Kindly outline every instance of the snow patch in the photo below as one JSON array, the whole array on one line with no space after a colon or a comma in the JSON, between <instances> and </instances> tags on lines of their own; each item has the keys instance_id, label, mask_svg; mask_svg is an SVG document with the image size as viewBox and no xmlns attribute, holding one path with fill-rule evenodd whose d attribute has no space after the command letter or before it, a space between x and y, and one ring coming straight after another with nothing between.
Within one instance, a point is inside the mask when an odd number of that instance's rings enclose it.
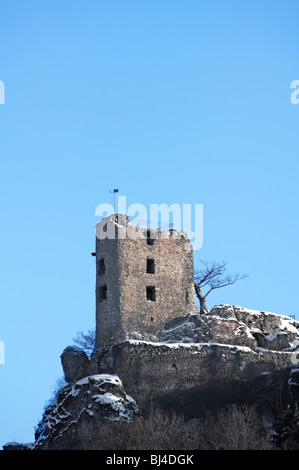
<instances>
[{"instance_id":1,"label":"snow patch","mask_svg":"<svg viewBox=\"0 0 299 470\"><path fill-rule=\"evenodd\" d=\"M273 334L269 334L264 337L269 341L272 341L276 339L278 336L286 334L282 332L277 332Z\"/></svg>"},{"instance_id":2,"label":"snow patch","mask_svg":"<svg viewBox=\"0 0 299 470\"><path fill-rule=\"evenodd\" d=\"M124 418L128 421L132 418L132 414L137 410L136 404L132 397L126 394L122 397L106 391L103 384L113 384L122 389L122 383L120 379L117 375L103 374L98 374L85 377L72 385L65 386L62 392L62 397L55 403L47 408L42 419L37 428L37 434L36 445L42 444L51 434L54 441L80 420L81 416L85 413L91 417L97 415L97 403L106 406L110 408L106 419L116 421ZM73 416L73 411L69 413L69 398L72 397L76 398L82 391L82 387L86 388L82 393L90 393L92 390L100 393L94 393L91 397L92 401L82 408L78 408L78 412L76 417ZM89 391L88 387L93 387Z\"/></svg>"},{"instance_id":3,"label":"snow patch","mask_svg":"<svg viewBox=\"0 0 299 470\"><path fill-rule=\"evenodd\" d=\"M166 347L170 349L192 349L194 353L200 352L205 347L222 347L226 348L231 349L241 350L245 352L256 353L249 347L229 344L209 342L210 343L180 343L182 342L177 343L155 342L136 340L128 340L122 342L128 342L133 345L146 344L156 347Z\"/></svg>"}]
</instances>

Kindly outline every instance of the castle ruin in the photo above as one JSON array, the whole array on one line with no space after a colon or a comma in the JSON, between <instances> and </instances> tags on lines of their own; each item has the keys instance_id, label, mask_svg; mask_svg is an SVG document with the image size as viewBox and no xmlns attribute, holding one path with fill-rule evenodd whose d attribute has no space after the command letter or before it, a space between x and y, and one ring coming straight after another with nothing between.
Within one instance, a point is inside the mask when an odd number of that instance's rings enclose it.
<instances>
[{"instance_id":1,"label":"castle ruin","mask_svg":"<svg viewBox=\"0 0 299 470\"><path fill-rule=\"evenodd\" d=\"M193 253L192 246L184 232L170 229L166 230L139 228L130 223L128 216L120 214L116 214L100 220L96 228L96 348L108 347L120 340L127 339L132 334L143 334L154 335L162 330L175 319L185 317L187 313L195 314L194 278Z\"/></svg>"}]
</instances>

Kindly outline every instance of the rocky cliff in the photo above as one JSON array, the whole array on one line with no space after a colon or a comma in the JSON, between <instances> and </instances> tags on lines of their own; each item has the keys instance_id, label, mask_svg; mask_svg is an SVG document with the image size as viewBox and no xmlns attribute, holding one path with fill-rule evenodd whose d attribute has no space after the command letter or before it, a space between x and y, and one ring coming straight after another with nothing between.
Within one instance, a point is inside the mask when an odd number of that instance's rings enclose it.
<instances>
[{"instance_id":1,"label":"rocky cliff","mask_svg":"<svg viewBox=\"0 0 299 470\"><path fill-rule=\"evenodd\" d=\"M131 420L138 416L138 405L145 407L150 405L164 409L170 408L184 414L187 419L193 419L209 411L220 409L229 404L252 403L271 413L277 400L286 404L299 402L299 323L289 317L267 312L260 312L237 306L221 305L215 307L206 315L189 315L166 324L165 329L155 336L142 336L134 332L125 340L115 344L106 350L96 350L89 358L84 351L70 346L63 351L61 359L66 379L69 383L58 394L53 403L48 406L36 430L36 442L30 447L42 449L90 448L94 434L104 421Z\"/></svg>"},{"instance_id":2,"label":"rocky cliff","mask_svg":"<svg viewBox=\"0 0 299 470\"><path fill-rule=\"evenodd\" d=\"M115 376L107 375L91 375L65 387L59 393L55 402L47 408L40 423L37 428L35 436L36 437L35 448L52 449L63 449L76 448L79 441L82 446L87 445L100 423L106 420L117 421L129 421L136 415L138 415L138 408L134 400L126 394L119 378Z\"/></svg>"},{"instance_id":3,"label":"rocky cliff","mask_svg":"<svg viewBox=\"0 0 299 470\"><path fill-rule=\"evenodd\" d=\"M235 306L221 305L211 310L206 316L192 315L172 325L158 335L157 341L146 341L142 339L129 339L113 346L110 351L103 355L100 363L103 371L110 370L121 378L126 389L139 402L149 397L152 402L161 407L169 406L178 411L183 410L188 417L198 416L208 409L212 410L230 403L253 403L258 401L271 407L271 398L279 391L286 401L290 399L288 384L291 370L297 367L299 361L297 357L299 342L299 323L289 317L267 312L260 312Z\"/></svg>"}]
</instances>

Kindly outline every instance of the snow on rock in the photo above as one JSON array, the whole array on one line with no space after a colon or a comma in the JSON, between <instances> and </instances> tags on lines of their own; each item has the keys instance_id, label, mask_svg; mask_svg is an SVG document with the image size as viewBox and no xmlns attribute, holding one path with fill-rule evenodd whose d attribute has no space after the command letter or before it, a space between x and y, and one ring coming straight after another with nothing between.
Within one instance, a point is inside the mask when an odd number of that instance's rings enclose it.
<instances>
[{"instance_id":1,"label":"snow on rock","mask_svg":"<svg viewBox=\"0 0 299 470\"><path fill-rule=\"evenodd\" d=\"M169 344L208 343L229 344L248 347L255 351L258 347L275 351L293 350L299 347L299 323L290 317L273 313L254 310L238 306L233 306L225 304L221 304L214 307L204 315L200 314L189 314L183 318L177 319L169 324L166 328L154 337L148 335L135 332L129 335L127 339L131 340L144 341L160 344L164 343Z\"/></svg>"},{"instance_id":2,"label":"snow on rock","mask_svg":"<svg viewBox=\"0 0 299 470\"><path fill-rule=\"evenodd\" d=\"M156 335L151 335L147 333L133 331L128 334L126 339L132 341L146 341L146 342L159 345L164 344L173 345L205 343L223 344L249 347L255 352L259 347L275 351L292 350L299 348L299 323L290 317L274 313L254 310L238 306L233 306L226 304L222 304L214 307L205 314L188 314L184 317L178 318L165 325L165 329Z\"/></svg>"},{"instance_id":3,"label":"snow on rock","mask_svg":"<svg viewBox=\"0 0 299 470\"><path fill-rule=\"evenodd\" d=\"M58 395L57 401L51 404L45 411L41 421L36 430L35 436L36 440L34 448L55 449L57 444L60 449L65 439L68 443L70 438L81 440L86 438L86 434L90 428L96 428L104 420L120 421L119 420L129 421L138 414L138 408L134 400L126 394L121 381L118 376L106 374L88 376L72 384L65 386Z\"/></svg>"},{"instance_id":4,"label":"snow on rock","mask_svg":"<svg viewBox=\"0 0 299 470\"><path fill-rule=\"evenodd\" d=\"M228 320L224 319L204 317L198 320L198 326L195 326L192 320L181 328L177 328L176 331L162 331L158 338L169 343L174 341L186 343L190 342L199 343L210 343L232 344L251 347L254 350L256 343L248 328L245 324L241 325L235 320L231 319Z\"/></svg>"},{"instance_id":5,"label":"snow on rock","mask_svg":"<svg viewBox=\"0 0 299 470\"><path fill-rule=\"evenodd\" d=\"M230 344L210 342L204 343L172 343L158 342L154 342L139 340L125 340L119 344L126 343L137 346L142 344L147 345L158 348L163 348L164 352L171 349L189 349L192 354L197 354L202 352L208 348L221 348L224 350L226 349L233 353L239 352L241 351L245 353L258 354L249 347L245 346L241 346Z\"/></svg>"},{"instance_id":6,"label":"snow on rock","mask_svg":"<svg viewBox=\"0 0 299 470\"><path fill-rule=\"evenodd\" d=\"M288 316L270 312L253 310L239 306L232 306L223 304L213 307L207 316L211 315L212 317L217 316L227 320L235 319L241 324L245 324L249 329L251 334L257 341L257 346L260 346L270 350L280 351L290 349L296 349L299 345L299 322Z\"/></svg>"},{"instance_id":7,"label":"snow on rock","mask_svg":"<svg viewBox=\"0 0 299 470\"><path fill-rule=\"evenodd\" d=\"M239 321L245 322L246 324L250 323L250 327L256 326L254 327L261 328L261 322L263 322L268 329L270 333L274 333L278 330L287 330L298 335L299 322L295 320L288 316L270 312L264 311L259 311L239 306L231 306L226 304L222 304L214 307L210 310L210 315L217 315L226 318L228 317L235 318Z\"/></svg>"},{"instance_id":8,"label":"snow on rock","mask_svg":"<svg viewBox=\"0 0 299 470\"><path fill-rule=\"evenodd\" d=\"M169 343L177 342L182 343L213 343L230 344L244 346L254 349L256 348L256 341L247 325L243 322L239 322L235 317L229 316L224 317L217 315L201 315L195 314L197 315L189 315L178 325L172 328L162 331L158 336L158 340Z\"/></svg>"}]
</instances>

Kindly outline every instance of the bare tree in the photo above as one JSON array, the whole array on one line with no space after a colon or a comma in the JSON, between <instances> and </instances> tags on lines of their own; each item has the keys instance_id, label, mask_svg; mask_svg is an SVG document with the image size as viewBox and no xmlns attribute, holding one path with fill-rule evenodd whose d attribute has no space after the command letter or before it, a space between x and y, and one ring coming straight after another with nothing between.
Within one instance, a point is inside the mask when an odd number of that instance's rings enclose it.
<instances>
[{"instance_id":1,"label":"bare tree","mask_svg":"<svg viewBox=\"0 0 299 470\"><path fill-rule=\"evenodd\" d=\"M237 281L243 279L247 277L247 275L237 273L233 275L226 274L226 262L211 262L201 261L203 266L200 270L195 270L195 278L194 285L195 291L200 303L200 313L207 313L206 300L207 296L215 289L221 288L233 284ZM202 293L202 288L207 287L206 293Z\"/></svg>"},{"instance_id":2,"label":"bare tree","mask_svg":"<svg viewBox=\"0 0 299 470\"><path fill-rule=\"evenodd\" d=\"M87 334L85 334L81 331L77 333L76 337L72 338L76 345L77 345L82 349L88 354L92 353L94 349L95 345L95 331L94 329L90 329Z\"/></svg>"}]
</instances>

